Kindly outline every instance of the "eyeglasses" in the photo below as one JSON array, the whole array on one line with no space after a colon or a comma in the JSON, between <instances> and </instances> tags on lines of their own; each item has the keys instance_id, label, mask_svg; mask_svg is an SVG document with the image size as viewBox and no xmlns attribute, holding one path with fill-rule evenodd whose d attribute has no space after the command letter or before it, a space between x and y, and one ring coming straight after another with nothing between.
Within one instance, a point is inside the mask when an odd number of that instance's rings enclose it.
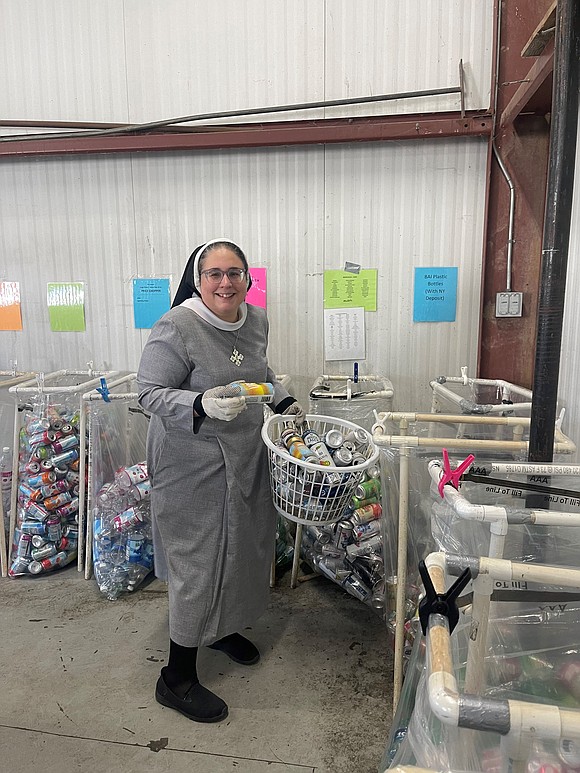
<instances>
[{"instance_id":1,"label":"eyeglasses","mask_svg":"<svg viewBox=\"0 0 580 773\"><path fill-rule=\"evenodd\" d=\"M231 283L235 285L244 282L246 275L246 270L241 268L231 268L226 271L223 271L218 268L213 268L201 272L201 275L205 276L208 283L215 285L219 285L226 274Z\"/></svg>"}]
</instances>

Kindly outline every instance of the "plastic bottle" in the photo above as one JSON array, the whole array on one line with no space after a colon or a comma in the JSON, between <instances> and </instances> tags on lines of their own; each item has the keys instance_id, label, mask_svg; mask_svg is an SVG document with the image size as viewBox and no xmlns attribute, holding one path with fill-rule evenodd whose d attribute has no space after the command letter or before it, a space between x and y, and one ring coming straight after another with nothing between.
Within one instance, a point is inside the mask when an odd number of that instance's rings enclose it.
<instances>
[{"instance_id":1,"label":"plastic bottle","mask_svg":"<svg viewBox=\"0 0 580 773\"><path fill-rule=\"evenodd\" d=\"M10 506L12 479L12 455L10 447L4 447L2 450L2 454L0 457L0 484L5 520L8 517Z\"/></svg>"}]
</instances>

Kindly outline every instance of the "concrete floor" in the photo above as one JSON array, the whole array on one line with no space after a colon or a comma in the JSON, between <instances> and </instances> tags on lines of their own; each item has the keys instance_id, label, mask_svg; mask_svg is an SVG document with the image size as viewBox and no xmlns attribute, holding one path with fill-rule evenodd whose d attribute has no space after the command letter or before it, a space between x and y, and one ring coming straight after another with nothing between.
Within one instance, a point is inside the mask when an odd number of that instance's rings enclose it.
<instances>
[{"instance_id":1,"label":"concrete floor","mask_svg":"<svg viewBox=\"0 0 580 773\"><path fill-rule=\"evenodd\" d=\"M262 661L252 668L233 664L221 653L205 649L199 656L199 669L203 683L227 701L231 712L223 723L211 725L196 724L154 701L154 684L167 656L167 593L157 581L112 603L101 597L93 581L85 581L72 567L45 578L0 580L0 613L2 680L0 695L0 772L15 773L89 771L93 773L222 773L233 770L245 773L376 773L388 736L392 695L392 655L380 617L325 578L317 578L290 590L288 572L279 579L267 613L248 634L262 651Z\"/></svg>"}]
</instances>

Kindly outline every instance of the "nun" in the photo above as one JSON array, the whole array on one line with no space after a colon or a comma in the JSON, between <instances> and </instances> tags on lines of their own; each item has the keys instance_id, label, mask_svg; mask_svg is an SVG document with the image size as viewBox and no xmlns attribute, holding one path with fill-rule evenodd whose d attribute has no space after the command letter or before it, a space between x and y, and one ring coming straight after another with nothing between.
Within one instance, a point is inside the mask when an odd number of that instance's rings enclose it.
<instances>
[{"instance_id":1,"label":"nun","mask_svg":"<svg viewBox=\"0 0 580 773\"><path fill-rule=\"evenodd\" d=\"M147 443L147 463L152 486L151 502L156 575L168 583L170 656L156 683L155 700L197 722L219 722L229 714L226 702L200 684L197 672L198 647L207 646L223 653L236 663L251 666L261 659L257 646L239 632L252 625L266 609L269 592L269 574L275 542L276 514L270 496L266 449L260 436L264 413L261 404L246 404L244 397L232 396L231 381L270 382L274 385L274 411L302 424L305 411L277 380L267 361L268 323L264 309L244 303L251 281L247 259L238 244L220 237L198 247L189 259L172 307L154 326L142 354L137 377L140 404L151 414Z\"/></svg>"}]
</instances>

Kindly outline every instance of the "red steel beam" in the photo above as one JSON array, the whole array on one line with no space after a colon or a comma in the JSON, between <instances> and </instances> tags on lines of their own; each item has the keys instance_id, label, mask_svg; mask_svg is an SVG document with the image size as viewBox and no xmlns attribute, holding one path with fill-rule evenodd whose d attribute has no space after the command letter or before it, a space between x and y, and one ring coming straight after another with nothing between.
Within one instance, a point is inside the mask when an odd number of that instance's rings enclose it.
<instances>
[{"instance_id":1,"label":"red steel beam","mask_svg":"<svg viewBox=\"0 0 580 773\"><path fill-rule=\"evenodd\" d=\"M218 126L195 133L160 133L98 136L0 142L0 157L13 157L80 154L182 151L253 147L284 146L311 144L343 143L471 136L489 136L492 129L492 119L489 113L482 114L470 111L463 116L458 112L400 115L363 118L326 119L258 124L246 124L235 127Z\"/></svg>"}]
</instances>

